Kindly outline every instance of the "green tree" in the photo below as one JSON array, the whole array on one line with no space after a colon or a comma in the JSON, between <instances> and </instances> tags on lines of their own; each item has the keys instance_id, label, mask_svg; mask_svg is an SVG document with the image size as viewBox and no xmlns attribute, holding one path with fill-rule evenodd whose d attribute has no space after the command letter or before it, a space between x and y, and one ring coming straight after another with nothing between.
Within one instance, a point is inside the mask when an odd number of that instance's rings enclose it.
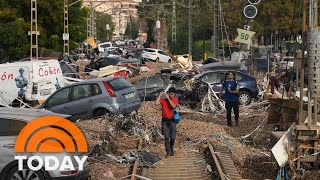
<instances>
[{"instance_id":1,"label":"green tree","mask_svg":"<svg viewBox=\"0 0 320 180\"><path fill-rule=\"evenodd\" d=\"M11 60L15 60L20 59L26 56L29 49L28 43L28 39L27 35L25 31L26 24L23 19L20 18L8 23L0 23L0 38L2 39L0 43L0 58L2 62L10 62Z\"/></svg>"},{"instance_id":2,"label":"green tree","mask_svg":"<svg viewBox=\"0 0 320 180\"><path fill-rule=\"evenodd\" d=\"M259 11L254 23L254 27L258 34L256 35L260 36L264 35L265 37L269 37L272 32L278 31L282 38L289 39L293 36L295 36L297 32L301 29L301 17L302 13L301 2L294 0L289 0L285 1L281 0L275 0L271 1L264 1L259 7L260 11Z\"/></svg>"},{"instance_id":3,"label":"green tree","mask_svg":"<svg viewBox=\"0 0 320 180\"><path fill-rule=\"evenodd\" d=\"M136 20L131 16L130 15L129 23L128 21L125 33L125 37L130 39L134 39L133 40L137 38L139 33L139 27Z\"/></svg>"},{"instance_id":4,"label":"green tree","mask_svg":"<svg viewBox=\"0 0 320 180\"><path fill-rule=\"evenodd\" d=\"M115 29L115 25L112 21L112 19L111 15L99 12L97 12L96 15L96 22L97 32L98 40L100 40L102 42L109 41L112 37L114 29ZM107 33L106 26L108 23L109 25L110 29Z\"/></svg>"},{"instance_id":5,"label":"green tree","mask_svg":"<svg viewBox=\"0 0 320 180\"><path fill-rule=\"evenodd\" d=\"M30 13L30 1L11 0L9 1L0 1L0 30L2 39L6 39L9 41L0 41L1 58L5 61L15 61L25 56L29 56L30 46L28 31L30 31L30 26L31 20ZM39 49L46 48L61 52L63 48L63 42L62 38L64 22L63 20L64 14L63 15L64 4L64 0L50 1L40 0L37 1L38 31L40 32L39 39ZM69 8L69 23L70 45L70 49L75 49L79 43L86 39L86 20L88 12L88 9L83 7L80 1Z\"/></svg>"},{"instance_id":6,"label":"green tree","mask_svg":"<svg viewBox=\"0 0 320 180\"><path fill-rule=\"evenodd\" d=\"M142 31L143 32L147 32L147 41L144 45L145 47L149 47L149 45L151 42L155 42L155 36L154 32L155 24L156 23L159 9L159 7L161 6L157 5L163 1L151 0L148 1L144 0L142 4L137 7L140 20L146 22L142 24L144 24L145 25L140 27Z\"/></svg>"}]
</instances>

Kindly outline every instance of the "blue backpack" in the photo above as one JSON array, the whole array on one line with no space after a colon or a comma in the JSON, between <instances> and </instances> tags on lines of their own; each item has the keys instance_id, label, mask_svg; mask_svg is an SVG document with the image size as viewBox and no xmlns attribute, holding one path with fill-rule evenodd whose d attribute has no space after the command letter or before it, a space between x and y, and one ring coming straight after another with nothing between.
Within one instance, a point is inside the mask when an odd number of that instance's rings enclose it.
<instances>
[{"instance_id":1,"label":"blue backpack","mask_svg":"<svg viewBox=\"0 0 320 180\"><path fill-rule=\"evenodd\" d=\"M175 110L177 109L173 109L173 118L176 124L177 124L180 122L180 118L181 120L179 113Z\"/></svg>"}]
</instances>

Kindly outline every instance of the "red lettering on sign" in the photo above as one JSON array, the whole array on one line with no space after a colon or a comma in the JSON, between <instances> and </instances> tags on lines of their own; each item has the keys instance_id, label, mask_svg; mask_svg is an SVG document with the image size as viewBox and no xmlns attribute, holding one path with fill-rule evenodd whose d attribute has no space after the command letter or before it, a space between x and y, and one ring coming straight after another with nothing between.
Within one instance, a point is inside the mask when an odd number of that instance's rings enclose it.
<instances>
[{"instance_id":1,"label":"red lettering on sign","mask_svg":"<svg viewBox=\"0 0 320 180\"><path fill-rule=\"evenodd\" d=\"M11 79L12 81L13 77L13 76L12 72L11 74L6 74L6 72L5 72L1 75L0 73L0 79L4 81L5 80L10 80Z\"/></svg>"},{"instance_id":2,"label":"red lettering on sign","mask_svg":"<svg viewBox=\"0 0 320 180\"><path fill-rule=\"evenodd\" d=\"M49 68L49 69L44 70L43 68L39 68L39 73L38 73L40 77L51 75L56 74L62 73L61 72L60 68L50 67Z\"/></svg>"}]
</instances>

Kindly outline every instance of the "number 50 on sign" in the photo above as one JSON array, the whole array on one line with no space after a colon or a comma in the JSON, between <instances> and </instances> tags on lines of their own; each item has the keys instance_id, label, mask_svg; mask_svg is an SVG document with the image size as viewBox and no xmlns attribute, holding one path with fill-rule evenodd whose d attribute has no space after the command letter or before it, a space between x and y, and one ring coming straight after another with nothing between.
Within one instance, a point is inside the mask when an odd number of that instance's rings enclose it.
<instances>
[{"instance_id":1,"label":"number 50 on sign","mask_svg":"<svg viewBox=\"0 0 320 180\"><path fill-rule=\"evenodd\" d=\"M242 29L238 28L237 29L238 35L234 41L237 42L245 44L252 45L252 38L255 33L255 32Z\"/></svg>"}]
</instances>

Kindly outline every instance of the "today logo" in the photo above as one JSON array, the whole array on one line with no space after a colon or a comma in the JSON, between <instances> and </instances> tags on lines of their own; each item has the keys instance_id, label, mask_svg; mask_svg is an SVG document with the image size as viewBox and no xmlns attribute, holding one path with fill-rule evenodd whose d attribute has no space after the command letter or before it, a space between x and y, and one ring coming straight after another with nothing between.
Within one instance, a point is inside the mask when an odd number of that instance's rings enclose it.
<instances>
[{"instance_id":1,"label":"today logo","mask_svg":"<svg viewBox=\"0 0 320 180\"><path fill-rule=\"evenodd\" d=\"M15 159L18 160L18 167L19 171L22 171L24 162L27 161L27 167L34 171L40 170L43 166L47 170L55 170L59 169L60 171L69 170L77 172L83 170L83 166L88 156L67 156L59 157L51 154L59 153L58 155L64 152L67 153L84 153L88 152L87 143L83 134L77 126L68 120L57 116L46 116L39 118L32 121L25 126L19 134L16 140L14 151L18 153L36 153L40 156L32 155L34 156L15 156ZM46 154L50 153L50 155Z\"/></svg>"}]
</instances>

